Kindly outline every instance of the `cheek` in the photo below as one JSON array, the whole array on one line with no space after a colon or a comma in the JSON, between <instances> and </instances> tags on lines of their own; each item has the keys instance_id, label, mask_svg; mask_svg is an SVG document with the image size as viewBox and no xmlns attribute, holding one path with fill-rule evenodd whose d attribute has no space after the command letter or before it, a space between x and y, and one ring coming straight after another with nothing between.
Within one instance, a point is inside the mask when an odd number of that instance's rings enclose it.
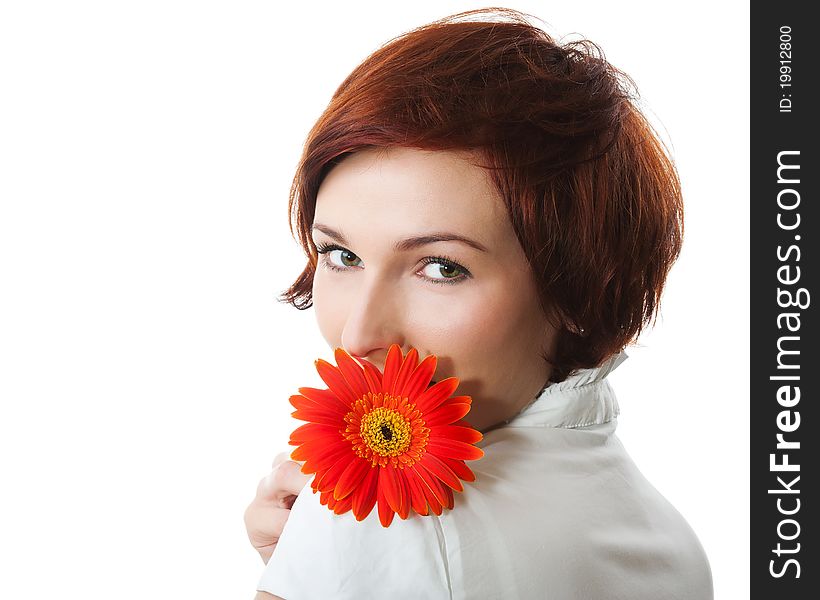
<instances>
[{"instance_id":1,"label":"cheek","mask_svg":"<svg viewBox=\"0 0 820 600\"><path fill-rule=\"evenodd\" d=\"M469 348L480 339L482 326L488 319L492 319L495 312L494 302L487 302L486 292L480 286L472 286L457 290L431 288L435 285L430 283L411 286L403 290L406 309L407 336L443 355L451 353L444 351L464 347Z\"/></svg>"},{"instance_id":2,"label":"cheek","mask_svg":"<svg viewBox=\"0 0 820 600\"><path fill-rule=\"evenodd\" d=\"M543 335L539 330L541 325L538 315L539 308L528 300L527 289L519 285L490 290L482 297L482 301L471 303L460 323L460 331L453 338L453 366L457 374L463 377L465 384L459 388L459 392L478 397L494 397L516 388L522 375L539 366L539 341ZM516 289L516 294L510 294L509 289Z\"/></svg>"},{"instance_id":3,"label":"cheek","mask_svg":"<svg viewBox=\"0 0 820 600\"><path fill-rule=\"evenodd\" d=\"M491 367L504 357L504 350L510 347L521 334L520 326L521 320L515 313L520 312L520 307L512 306L508 293L499 293L496 289L475 287L471 291L460 294L457 299L445 298L431 302L428 296L427 301L411 304L409 326L410 338L415 339L422 348L447 358L448 368L464 377L483 379Z\"/></svg>"},{"instance_id":4,"label":"cheek","mask_svg":"<svg viewBox=\"0 0 820 600\"><path fill-rule=\"evenodd\" d=\"M450 304L448 322L452 324L450 333L457 334L468 345L484 346L488 343L495 345L519 334L523 309L519 304L516 297L510 294L508 286L490 285L479 288L477 285L471 294L466 294L456 303Z\"/></svg>"}]
</instances>

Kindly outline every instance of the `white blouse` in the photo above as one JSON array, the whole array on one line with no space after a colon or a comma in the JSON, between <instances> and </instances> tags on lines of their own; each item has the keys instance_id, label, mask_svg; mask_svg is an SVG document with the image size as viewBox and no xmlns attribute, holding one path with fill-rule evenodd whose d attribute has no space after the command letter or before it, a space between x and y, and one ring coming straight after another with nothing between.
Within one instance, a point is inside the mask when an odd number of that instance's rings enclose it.
<instances>
[{"instance_id":1,"label":"white blouse","mask_svg":"<svg viewBox=\"0 0 820 600\"><path fill-rule=\"evenodd\" d=\"M468 463L477 480L464 483L464 493L455 493L454 510L444 509L441 515L420 516L412 512L406 521L396 516L388 528L381 527L375 508L361 523L349 512L337 516L321 503L308 484L298 496L276 548L256 588L290 600L358 600L374 598L449 600L477 599L708 600L713 598L710 567L699 541L683 517L641 474L615 435L619 406L606 376L628 357L623 351L596 369L585 369L559 383L552 383L508 423L485 433L478 445L486 455Z\"/></svg>"}]
</instances>

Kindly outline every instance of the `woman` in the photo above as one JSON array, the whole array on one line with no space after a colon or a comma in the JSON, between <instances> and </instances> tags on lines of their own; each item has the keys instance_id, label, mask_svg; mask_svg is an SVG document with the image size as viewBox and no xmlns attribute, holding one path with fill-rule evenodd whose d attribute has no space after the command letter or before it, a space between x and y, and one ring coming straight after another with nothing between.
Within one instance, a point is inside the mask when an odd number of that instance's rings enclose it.
<instances>
[{"instance_id":1,"label":"woman","mask_svg":"<svg viewBox=\"0 0 820 600\"><path fill-rule=\"evenodd\" d=\"M712 598L711 574L700 543L683 518L641 475L615 436L618 403L606 376L627 357L623 350L655 315L668 271L680 252L683 230L680 185L673 165L633 101L629 79L603 60L591 42L559 45L515 11L493 9L457 14L399 37L370 56L346 78L309 135L292 190L290 209L309 264L283 298L299 309L313 307L326 342L382 369L390 344L439 356L434 380L456 375L461 381L456 393L474 398L467 422L483 432L483 458L469 464L477 476L442 514L395 521L385 530L373 512L361 522L321 506L294 462L279 460L245 513L249 536L268 563L258 587L258 598L366 598L384 594L400 598Z\"/></svg>"}]
</instances>

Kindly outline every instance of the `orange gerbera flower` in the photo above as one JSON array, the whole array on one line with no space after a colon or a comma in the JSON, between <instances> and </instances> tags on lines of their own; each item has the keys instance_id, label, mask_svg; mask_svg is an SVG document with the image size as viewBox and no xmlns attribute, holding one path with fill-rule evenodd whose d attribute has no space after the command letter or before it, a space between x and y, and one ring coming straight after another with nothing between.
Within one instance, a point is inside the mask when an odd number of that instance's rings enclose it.
<instances>
[{"instance_id":1,"label":"orange gerbera flower","mask_svg":"<svg viewBox=\"0 0 820 600\"><path fill-rule=\"evenodd\" d=\"M351 509L359 522L368 515L377 502L380 523L388 528L395 514L407 520L410 509L421 515L441 514L443 507L454 508L453 490L463 492L461 480L472 482L476 477L463 461L481 459L484 451L472 445L484 437L462 419L471 409L471 396L451 396L460 381L452 376L429 386L436 368L436 355L429 355L420 363L417 349L411 348L405 357L397 343L389 348L383 373L368 361L358 362L340 347L335 349L337 367L319 358L315 363L318 373L329 389L299 388L299 394L289 397L296 410L292 414L296 419L310 421L292 432L289 444L298 446L291 454L292 459L303 462L302 473L316 474L311 483L314 494L320 492L320 502L339 515Z\"/></svg>"}]
</instances>

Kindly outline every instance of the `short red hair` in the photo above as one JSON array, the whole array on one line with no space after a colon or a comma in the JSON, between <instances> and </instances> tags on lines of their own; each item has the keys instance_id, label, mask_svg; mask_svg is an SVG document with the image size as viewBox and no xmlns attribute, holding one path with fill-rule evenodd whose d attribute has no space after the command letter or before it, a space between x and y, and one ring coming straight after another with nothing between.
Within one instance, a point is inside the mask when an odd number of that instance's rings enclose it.
<instances>
[{"instance_id":1,"label":"short red hair","mask_svg":"<svg viewBox=\"0 0 820 600\"><path fill-rule=\"evenodd\" d=\"M516 10L492 8L459 13L405 33L374 52L345 79L310 132L291 189L288 212L309 261L303 272L280 299L302 310L312 306L312 287L318 254L310 236L319 186L330 169L350 154L368 148L410 147L428 150L472 150L484 158L492 181L506 204L515 232L534 272L542 306L559 332L554 356L543 356L553 367L552 381L561 381L576 369L594 367L633 341L656 314L667 274L680 253L683 235L683 205L677 172L653 129L634 103L638 96L633 80L608 63L597 45L585 39L560 45Z\"/></svg>"}]
</instances>

